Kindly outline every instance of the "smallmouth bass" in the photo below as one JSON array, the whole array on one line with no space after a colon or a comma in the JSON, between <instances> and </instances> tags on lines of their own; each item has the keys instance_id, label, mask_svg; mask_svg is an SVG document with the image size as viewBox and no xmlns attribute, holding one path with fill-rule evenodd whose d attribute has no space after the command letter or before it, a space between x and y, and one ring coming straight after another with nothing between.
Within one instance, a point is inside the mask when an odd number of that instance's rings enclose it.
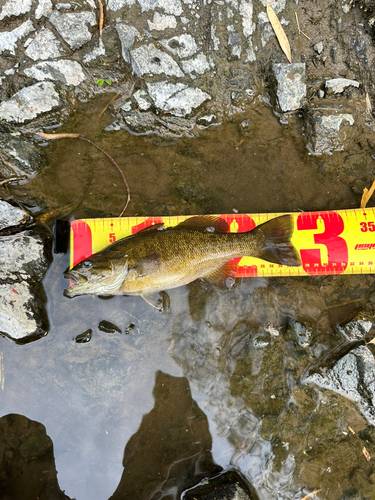
<instances>
[{"instance_id":1,"label":"smallmouth bass","mask_svg":"<svg viewBox=\"0 0 375 500\"><path fill-rule=\"evenodd\" d=\"M164 227L163 223L154 225L122 239L114 243L100 252L81 262L65 273L65 277L73 281L73 285L64 291L64 295L71 297L86 294L103 295L140 295L152 305L150 294L185 285L197 279L202 278L216 285L229 288L234 284L237 265L232 259L244 256L253 256L278 264L293 266L301 266L299 254L291 242L294 227L292 215L284 215L271 220L245 233L230 233L228 222L216 216L194 216L173 227Z\"/></svg>"}]
</instances>

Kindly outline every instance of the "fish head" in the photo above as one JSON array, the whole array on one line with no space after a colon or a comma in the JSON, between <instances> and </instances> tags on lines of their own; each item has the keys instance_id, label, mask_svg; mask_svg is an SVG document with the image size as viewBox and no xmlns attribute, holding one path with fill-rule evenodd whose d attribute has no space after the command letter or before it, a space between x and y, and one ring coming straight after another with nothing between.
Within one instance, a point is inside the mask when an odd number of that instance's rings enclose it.
<instances>
[{"instance_id":1,"label":"fish head","mask_svg":"<svg viewBox=\"0 0 375 500\"><path fill-rule=\"evenodd\" d=\"M71 298L77 296L86 294L99 295L113 295L121 289L121 286L128 273L128 257L126 256L112 258L106 255L97 254L76 264L73 268L64 273L64 277L71 280L73 284L63 292L65 296Z\"/></svg>"}]
</instances>

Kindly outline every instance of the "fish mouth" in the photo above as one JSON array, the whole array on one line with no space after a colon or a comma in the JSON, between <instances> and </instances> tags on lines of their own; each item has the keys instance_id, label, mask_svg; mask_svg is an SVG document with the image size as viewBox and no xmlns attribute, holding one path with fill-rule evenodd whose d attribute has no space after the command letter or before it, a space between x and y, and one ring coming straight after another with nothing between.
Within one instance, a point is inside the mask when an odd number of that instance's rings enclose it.
<instances>
[{"instance_id":1,"label":"fish mouth","mask_svg":"<svg viewBox=\"0 0 375 500\"><path fill-rule=\"evenodd\" d=\"M85 285L88 281L88 278L80 274L76 273L72 270L69 270L64 273L64 277L74 283L68 288L64 290L64 296L71 298L81 294L80 288Z\"/></svg>"}]
</instances>

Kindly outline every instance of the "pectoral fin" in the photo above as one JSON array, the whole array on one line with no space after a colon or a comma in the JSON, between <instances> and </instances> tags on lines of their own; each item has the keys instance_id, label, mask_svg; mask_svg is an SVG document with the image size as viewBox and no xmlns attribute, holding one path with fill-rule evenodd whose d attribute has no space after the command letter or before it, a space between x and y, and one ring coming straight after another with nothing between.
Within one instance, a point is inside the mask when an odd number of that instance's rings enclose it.
<instances>
[{"instance_id":1,"label":"pectoral fin","mask_svg":"<svg viewBox=\"0 0 375 500\"><path fill-rule=\"evenodd\" d=\"M169 309L170 305L170 299L168 294L164 291L159 291L161 292L150 292L142 294L141 295L142 298L150 305L156 309L160 311L163 311Z\"/></svg>"},{"instance_id":2,"label":"pectoral fin","mask_svg":"<svg viewBox=\"0 0 375 500\"><path fill-rule=\"evenodd\" d=\"M154 253L138 260L131 266L129 270L135 271L137 274L137 278L145 276L152 274L158 270L160 263L160 254Z\"/></svg>"},{"instance_id":3,"label":"pectoral fin","mask_svg":"<svg viewBox=\"0 0 375 500\"><path fill-rule=\"evenodd\" d=\"M213 284L222 288L232 288L235 283L235 279L238 266L237 258L236 260L235 259L227 262L223 265L213 270L208 274L201 277Z\"/></svg>"}]
</instances>

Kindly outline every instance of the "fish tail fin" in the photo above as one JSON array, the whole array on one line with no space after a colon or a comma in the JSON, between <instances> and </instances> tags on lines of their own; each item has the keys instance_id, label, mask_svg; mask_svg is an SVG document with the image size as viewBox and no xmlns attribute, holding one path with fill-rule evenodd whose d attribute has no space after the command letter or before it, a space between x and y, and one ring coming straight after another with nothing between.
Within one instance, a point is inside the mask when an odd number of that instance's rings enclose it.
<instances>
[{"instance_id":1,"label":"fish tail fin","mask_svg":"<svg viewBox=\"0 0 375 500\"><path fill-rule=\"evenodd\" d=\"M251 231L253 235L260 238L260 249L255 257L274 263L289 266L300 266L301 262L299 253L292 243L291 240L294 228L293 215L288 214L270 220L258 226Z\"/></svg>"}]
</instances>

